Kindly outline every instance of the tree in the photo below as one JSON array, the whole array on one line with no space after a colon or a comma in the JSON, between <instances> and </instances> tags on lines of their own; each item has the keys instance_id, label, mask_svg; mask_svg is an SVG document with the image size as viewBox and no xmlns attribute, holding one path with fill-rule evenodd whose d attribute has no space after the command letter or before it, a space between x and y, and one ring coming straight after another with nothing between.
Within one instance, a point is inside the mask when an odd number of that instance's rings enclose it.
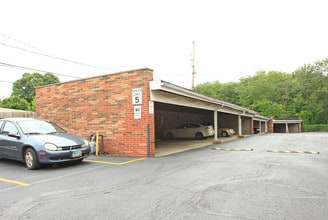
<instances>
[{"instance_id":1,"label":"tree","mask_svg":"<svg viewBox=\"0 0 328 220\"><path fill-rule=\"evenodd\" d=\"M214 98L237 104L239 103L238 98L238 94L239 84L237 83L232 82L226 83L220 83L219 81L215 81L212 83L208 83L200 84L195 87L195 91Z\"/></svg>"},{"instance_id":2,"label":"tree","mask_svg":"<svg viewBox=\"0 0 328 220\"><path fill-rule=\"evenodd\" d=\"M14 82L13 87L12 96L16 96L26 100L30 104L33 100L34 95L35 97L35 87L56 83L60 82L59 81L58 77L50 73L46 73L45 75L42 75L38 73L31 73L33 74L28 73L24 73L22 78Z\"/></svg>"},{"instance_id":3,"label":"tree","mask_svg":"<svg viewBox=\"0 0 328 220\"><path fill-rule=\"evenodd\" d=\"M319 61L312 65L305 65L292 73L293 79L293 88L292 88L294 95L293 103L297 109L297 115L302 118L304 123L309 124L319 124L328 123L328 100L327 77L326 72L328 69L328 59L323 61Z\"/></svg>"},{"instance_id":4,"label":"tree","mask_svg":"<svg viewBox=\"0 0 328 220\"><path fill-rule=\"evenodd\" d=\"M22 78L14 82L12 92L10 97L2 100L0 100L0 105L1 107L17 109L22 110L26 110L35 111L35 105L36 107L35 98L35 87L51 84L60 82L57 76L47 72L44 76L38 73L24 73Z\"/></svg>"},{"instance_id":5,"label":"tree","mask_svg":"<svg viewBox=\"0 0 328 220\"><path fill-rule=\"evenodd\" d=\"M6 108L16 109L23 110L30 110L30 104L24 99L17 96L11 96L8 98L4 99L1 101L0 102L0 106Z\"/></svg>"},{"instance_id":6,"label":"tree","mask_svg":"<svg viewBox=\"0 0 328 220\"><path fill-rule=\"evenodd\" d=\"M241 84L239 92L240 98L240 105L251 107L250 106L256 107L255 103L259 100L266 99L278 103L285 105L289 102L289 91L290 85L289 80L290 76L288 74L276 71L271 71L267 73L263 71L255 73L255 76L251 76L244 78L240 79L240 84Z\"/></svg>"},{"instance_id":7,"label":"tree","mask_svg":"<svg viewBox=\"0 0 328 220\"><path fill-rule=\"evenodd\" d=\"M214 98L220 98L219 93L219 92L221 89L221 83L219 81L215 81L211 83L209 82L197 85L195 88L195 91Z\"/></svg>"},{"instance_id":8,"label":"tree","mask_svg":"<svg viewBox=\"0 0 328 220\"><path fill-rule=\"evenodd\" d=\"M259 112L263 115L269 116L273 116L278 119L296 118L297 117L303 119L304 124L328 124L328 59L325 60L318 61L313 64L307 64L289 74L277 71L268 71L270 72L260 71L253 76L249 76L241 79L239 83L234 83L222 84L217 81L210 83L198 84L195 89L198 92L251 109Z\"/></svg>"},{"instance_id":9,"label":"tree","mask_svg":"<svg viewBox=\"0 0 328 220\"><path fill-rule=\"evenodd\" d=\"M267 99L262 99L255 102L253 108L255 109L263 115L269 116L273 116L275 118L286 118L288 114L285 109L285 106L276 102L271 101Z\"/></svg>"}]
</instances>

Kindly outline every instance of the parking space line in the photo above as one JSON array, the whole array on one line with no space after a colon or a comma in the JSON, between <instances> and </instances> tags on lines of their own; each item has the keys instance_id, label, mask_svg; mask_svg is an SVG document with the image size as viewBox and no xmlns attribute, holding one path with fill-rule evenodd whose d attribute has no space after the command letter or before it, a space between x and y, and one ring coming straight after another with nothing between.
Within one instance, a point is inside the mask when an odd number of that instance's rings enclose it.
<instances>
[{"instance_id":1,"label":"parking space line","mask_svg":"<svg viewBox=\"0 0 328 220\"><path fill-rule=\"evenodd\" d=\"M112 162L108 161L94 160L84 160L85 162L98 163L102 164L117 165L123 165L135 162L146 159L144 158L137 158L139 159L135 159L121 162Z\"/></svg>"},{"instance_id":2,"label":"parking space line","mask_svg":"<svg viewBox=\"0 0 328 220\"><path fill-rule=\"evenodd\" d=\"M22 186L27 186L32 185L24 182L13 180L2 178L0 178L0 182L4 182L11 183Z\"/></svg>"},{"instance_id":3,"label":"parking space line","mask_svg":"<svg viewBox=\"0 0 328 220\"><path fill-rule=\"evenodd\" d=\"M212 148L212 150L225 151L253 151L253 149L251 148L246 148L242 149L238 148Z\"/></svg>"},{"instance_id":4,"label":"parking space line","mask_svg":"<svg viewBox=\"0 0 328 220\"><path fill-rule=\"evenodd\" d=\"M293 151L287 150L269 150L266 152L279 153L291 153L306 154L320 154L320 152L316 151L301 151L297 150Z\"/></svg>"}]
</instances>

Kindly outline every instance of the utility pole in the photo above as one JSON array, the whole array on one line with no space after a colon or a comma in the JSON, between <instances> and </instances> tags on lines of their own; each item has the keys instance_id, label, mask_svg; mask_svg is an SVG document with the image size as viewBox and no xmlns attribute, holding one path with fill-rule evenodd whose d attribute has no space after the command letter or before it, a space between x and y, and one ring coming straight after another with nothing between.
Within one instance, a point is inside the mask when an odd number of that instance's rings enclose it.
<instances>
[{"instance_id":1,"label":"utility pole","mask_svg":"<svg viewBox=\"0 0 328 220\"><path fill-rule=\"evenodd\" d=\"M195 70L195 41L193 41L193 45L192 60L192 90L194 90L195 84L195 73L196 75Z\"/></svg>"}]
</instances>

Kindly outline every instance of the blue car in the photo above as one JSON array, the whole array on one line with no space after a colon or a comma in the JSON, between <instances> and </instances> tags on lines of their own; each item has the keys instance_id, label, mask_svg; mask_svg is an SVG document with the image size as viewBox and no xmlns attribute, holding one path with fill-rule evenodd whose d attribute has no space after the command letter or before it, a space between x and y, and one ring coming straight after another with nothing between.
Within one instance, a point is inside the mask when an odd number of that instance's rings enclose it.
<instances>
[{"instance_id":1,"label":"blue car","mask_svg":"<svg viewBox=\"0 0 328 220\"><path fill-rule=\"evenodd\" d=\"M72 161L81 161L90 155L90 146L88 141L76 135L69 134L63 129L53 123L42 120L31 118L8 118L4 119L0 119L0 158L4 158L11 159L23 162L26 166L30 170L39 168L41 164L53 164Z\"/></svg>"}]
</instances>

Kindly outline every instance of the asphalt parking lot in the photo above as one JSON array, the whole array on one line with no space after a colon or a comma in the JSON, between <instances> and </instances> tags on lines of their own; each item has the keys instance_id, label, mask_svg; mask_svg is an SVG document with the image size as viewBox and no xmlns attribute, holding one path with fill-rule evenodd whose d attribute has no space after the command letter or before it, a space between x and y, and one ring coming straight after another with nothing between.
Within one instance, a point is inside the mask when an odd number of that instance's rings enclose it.
<instances>
[{"instance_id":1,"label":"asphalt parking lot","mask_svg":"<svg viewBox=\"0 0 328 220\"><path fill-rule=\"evenodd\" d=\"M270 134L253 136L219 144L210 145L203 148L156 158L135 158L91 156L79 164L67 164L56 167L46 166L38 170L28 170L19 162L0 159L0 219L201 219L328 219L328 133L301 133L299 134Z\"/></svg>"}]
</instances>

